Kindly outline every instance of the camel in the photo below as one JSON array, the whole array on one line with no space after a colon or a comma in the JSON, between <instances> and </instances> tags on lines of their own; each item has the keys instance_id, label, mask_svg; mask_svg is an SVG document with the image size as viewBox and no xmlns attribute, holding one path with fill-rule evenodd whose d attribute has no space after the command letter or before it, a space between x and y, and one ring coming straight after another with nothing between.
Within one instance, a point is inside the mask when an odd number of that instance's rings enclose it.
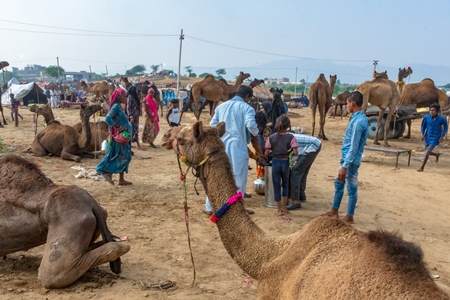
<instances>
[{"instance_id":1,"label":"camel","mask_svg":"<svg viewBox=\"0 0 450 300\"><path fill-rule=\"evenodd\" d=\"M441 109L446 109L449 103L449 99L445 92L440 89L436 87L433 80L429 78L424 78L421 82L412 84L408 84L403 87L401 96L400 101L401 104L416 104L417 108L430 107L430 105L434 103L438 103L441 107ZM407 135L403 138L410 138L411 134L411 120L407 120L408 130Z\"/></svg>"},{"instance_id":2,"label":"camel","mask_svg":"<svg viewBox=\"0 0 450 300\"><path fill-rule=\"evenodd\" d=\"M8 125L4 116L3 109L3 107L1 101L0 102L0 111L2 115L3 123L4 124L2 125L0 121L0 129L4 125ZM0 61L0 70L9 66L9 63L5 61ZM1 96L3 92L1 86L0 87L0 96Z\"/></svg>"},{"instance_id":3,"label":"camel","mask_svg":"<svg viewBox=\"0 0 450 300\"><path fill-rule=\"evenodd\" d=\"M402 94L402 90L404 85L404 79L409 76L413 73L413 70L408 65L408 68L399 68L398 79L397 85L400 95Z\"/></svg>"},{"instance_id":4,"label":"camel","mask_svg":"<svg viewBox=\"0 0 450 300\"><path fill-rule=\"evenodd\" d=\"M101 109L101 105L82 105L80 112L80 117L82 124L82 133L80 134L76 131L74 127L67 125L63 125L58 121L55 120L50 106L48 105L39 107L33 105L30 109L31 111L44 116L47 127L41 132L37 134L32 144L30 151L37 156L44 156L51 154L59 156L65 160L72 160L76 162L81 162L81 156L95 157L94 155L85 150L91 143L91 128L89 125L89 117Z\"/></svg>"},{"instance_id":5,"label":"camel","mask_svg":"<svg viewBox=\"0 0 450 300\"><path fill-rule=\"evenodd\" d=\"M233 178L231 165L220 137L225 131L225 123L219 123L217 127L203 126L201 122L197 122L190 128L173 128L163 136L163 146L169 150L174 149L179 155L183 155L182 160L195 169L212 204L214 215L211 220L215 221L223 244L229 254L245 273L258 280L257 299L445 299L450 299L434 282L424 265L422 251L419 246L401 239L398 235L382 231L362 232L338 219L323 217L315 218L295 233L287 236L270 236L257 226L246 212L242 199L229 206L222 216L217 216L228 201L236 195L237 187ZM220 267L219 260L216 267Z\"/></svg>"},{"instance_id":6,"label":"camel","mask_svg":"<svg viewBox=\"0 0 450 300\"><path fill-rule=\"evenodd\" d=\"M400 97L395 84L392 80L378 78L361 84L355 89L363 94L363 103L362 107L364 111L368 108L368 103L379 107L380 111L376 128L376 133L374 141L374 144L379 145L378 138L379 129L381 125L385 110L389 108L384 127L384 146L391 147L387 141L390 121L392 116L396 109L399 102Z\"/></svg>"},{"instance_id":7,"label":"camel","mask_svg":"<svg viewBox=\"0 0 450 300\"><path fill-rule=\"evenodd\" d=\"M319 109L320 123L319 137L324 140L328 140L325 135L324 129L326 114L331 106L332 96L337 77L336 75L330 75L330 83L329 85L323 73L321 73L315 83L311 84L309 97L310 101L310 106L312 113L312 136L314 136L316 111L318 105Z\"/></svg>"},{"instance_id":8,"label":"camel","mask_svg":"<svg viewBox=\"0 0 450 300\"><path fill-rule=\"evenodd\" d=\"M201 111L199 109L200 100L200 96L204 97L206 102L207 100L214 101L214 105L211 109L211 117L214 113L214 109L219 101L226 101L230 99L230 94L235 93L244 80L250 77L250 74L244 73L241 71L234 85L229 85L219 80L217 80L211 75L206 76L203 80L194 84L191 89L189 99L183 107L180 116L180 124L184 112L188 110L192 103L194 103L194 114L197 120L199 120Z\"/></svg>"},{"instance_id":9,"label":"camel","mask_svg":"<svg viewBox=\"0 0 450 300\"><path fill-rule=\"evenodd\" d=\"M104 80L100 82L98 82L91 86L88 86L85 81L81 80L80 80L79 84L84 91L89 92L95 94L96 98L98 98L102 97L108 99L109 99L111 95L114 91L115 89L114 85L109 84L108 82Z\"/></svg>"},{"instance_id":10,"label":"camel","mask_svg":"<svg viewBox=\"0 0 450 300\"><path fill-rule=\"evenodd\" d=\"M350 92L348 91L344 91L344 92L336 96L335 100L334 101L335 110L334 112L333 119L335 118L337 111L338 106L340 107L341 115L341 121L343 118L343 114L344 114L343 110L343 106L347 104L347 99L350 94Z\"/></svg>"},{"instance_id":11,"label":"camel","mask_svg":"<svg viewBox=\"0 0 450 300\"><path fill-rule=\"evenodd\" d=\"M387 71L382 72L378 72L375 70L373 75L373 79L389 79L388 76Z\"/></svg>"},{"instance_id":12,"label":"camel","mask_svg":"<svg viewBox=\"0 0 450 300\"><path fill-rule=\"evenodd\" d=\"M84 151L91 152L99 151L101 148L101 143L108 138L109 132L109 128L108 124L104 121L100 121L100 123L96 123L92 122L89 123L92 137L90 143L87 148L84 149ZM73 127L81 136L83 128L81 122L77 122Z\"/></svg>"},{"instance_id":13,"label":"camel","mask_svg":"<svg viewBox=\"0 0 450 300\"><path fill-rule=\"evenodd\" d=\"M56 185L48 178L32 163L18 156L11 155L0 160L0 188L2 192L0 198L0 216L1 222L0 257L19 251L26 251L32 248L45 244L44 252L38 273L38 279L45 288L63 288L72 284L88 270L105 263L110 262L111 270L115 273L120 273L120 257L130 251L130 246L122 242L114 242L115 238L109 230L106 223L107 213L86 190L74 185ZM103 241L95 243L101 233Z\"/></svg>"}]
</instances>

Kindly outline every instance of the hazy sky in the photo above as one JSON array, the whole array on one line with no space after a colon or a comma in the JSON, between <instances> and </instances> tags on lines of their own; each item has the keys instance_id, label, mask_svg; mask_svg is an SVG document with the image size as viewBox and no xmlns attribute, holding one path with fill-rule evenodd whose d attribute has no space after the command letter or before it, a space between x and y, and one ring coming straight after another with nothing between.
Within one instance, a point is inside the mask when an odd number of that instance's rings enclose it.
<instances>
[{"instance_id":1,"label":"hazy sky","mask_svg":"<svg viewBox=\"0 0 450 300\"><path fill-rule=\"evenodd\" d=\"M181 65L183 75L185 66L192 66L195 73L207 69L211 73L220 68L225 68L228 74L235 74L241 69L251 73L251 68L272 61L308 58L360 65L372 65L372 60L379 60L381 64L391 66L407 66L415 63L450 67L448 44L448 31L450 23L450 0L421 1L413 0L406 1L388 0L369 1L359 0L326 1L280 0L276 1L232 0L226 1L204 0L172 0L168 1L120 0L16 0L2 2L2 14L0 18L0 30L2 37L1 55L0 60L8 60L12 66L22 68L28 64L55 65L57 55L62 67L67 71L89 70L89 64L93 72L104 73L107 65L109 74L123 73L136 64L143 64L149 69L151 64L163 64L165 69L178 70L180 30L184 30L184 36ZM40 32L49 32L61 34L46 34Z\"/></svg>"}]
</instances>

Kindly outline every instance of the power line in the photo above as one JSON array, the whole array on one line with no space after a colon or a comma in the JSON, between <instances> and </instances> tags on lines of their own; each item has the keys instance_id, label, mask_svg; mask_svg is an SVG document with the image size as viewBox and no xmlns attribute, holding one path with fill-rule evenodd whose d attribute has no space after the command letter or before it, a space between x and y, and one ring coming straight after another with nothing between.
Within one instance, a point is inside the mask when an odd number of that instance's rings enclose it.
<instances>
[{"instance_id":1,"label":"power line","mask_svg":"<svg viewBox=\"0 0 450 300\"><path fill-rule=\"evenodd\" d=\"M134 33L114 32L104 31L88 30L71 28L63 27L51 26L36 24L21 22L0 19L0 21L5 22L31 26L49 28L55 29L59 29L75 31L86 32L98 33L109 34L106 36L110 36L110 35L114 36L118 35L129 36L129 35L134 36L179 36L175 34L171 35L163 34L150 34ZM39 32L42 33L51 33L49 32ZM100 36L104 36L102 35L97 35Z\"/></svg>"},{"instance_id":2,"label":"power line","mask_svg":"<svg viewBox=\"0 0 450 300\"><path fill-rule=\"evenodd\" d=\"M175 36L177 35L173 35L143 34L131 34L127 35L121 34L95 34L79 33L75 33L53 32L42 31L26 30L16 29L6 28L0 28L0 30L12 31L21 32L35 33L46 34L60 35L81 36L87 36L108 37L140 37L144 36L148 37L152 36L159 37L166 37Z\"/></svg>"},{"instance_id":3,"label":"power line","mask_svg":"<svg viewBox=\"0 0 450 300\"><path fill-rule=\"evenodd\" d=\"M250 49L219 43L198 38L191 36L186 35L186 37L199 41L206 43L222 46L224 47L236 49L250 52L264 54L283 57L300 59L313 60L329 61L350 62L372 62L373 60L374 59L360 60L346 60L318 58L304 57L289 55L276 53L257 50Z\"/></svg>"}]
</instances>

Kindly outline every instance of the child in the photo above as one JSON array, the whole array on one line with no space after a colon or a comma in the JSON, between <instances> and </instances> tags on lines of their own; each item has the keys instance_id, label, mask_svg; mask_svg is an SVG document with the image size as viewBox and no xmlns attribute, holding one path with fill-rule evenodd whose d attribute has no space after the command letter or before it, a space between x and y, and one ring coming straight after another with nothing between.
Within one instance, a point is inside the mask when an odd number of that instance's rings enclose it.
<instances>
[{"instance_id":1,"label":"child","mask_svg":"<svg viewBox=\"0 0 450 300\"><path fill-rule=\"evenodd\" d=\"M265 148L265 155L268 156L271 149L272 155L272 180L274 192L274 197L277 204L278 213L281 216L288 212L286 206L288 197L289 175L290 170L289 163L289 156L291 149L295 155L298 156L298 142L294 136L286 131L291 128L290 120L284 113L276 119L275 128L276 133L272 134L266 139Z\"/></svg>"},{"instance_id":2,"label":"child","mask_svg":"<svg viewBox=\"0 0 450 300\"><path fill-rule=\"evenodd\" d=\"M178 127L179 125L179 101L178 99L174 99L170 102L172 103L172 108L169 109L166 116L166 119L170 127ZM169 116L171 116L171 120L169 122Z\"/></svg>"},{"instance_id":3,"label":"child","mask_svg":"<svg viewBox=\"0 0 450 300\"><path fill-rule=\"evenodd\" d=\"M14 94L10 92L11 113L11 118L14 122L15 120L15 125L17 128L18 124L18 120L17 116L21 118L23 121L23 118L18 111L19 103L19 101L18 100L14 98ZM16 119L15 117L16 115Z\"/></svg>"}]
</instances>

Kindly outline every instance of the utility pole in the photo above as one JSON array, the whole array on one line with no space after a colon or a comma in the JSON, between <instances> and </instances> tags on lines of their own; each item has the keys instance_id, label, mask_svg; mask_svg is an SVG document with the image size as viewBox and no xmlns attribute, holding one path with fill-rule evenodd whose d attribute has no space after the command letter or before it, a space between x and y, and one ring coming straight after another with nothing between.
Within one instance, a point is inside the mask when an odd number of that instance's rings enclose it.
<instances>
[{"instance_id":1,"label":"utility pole","mask_svg":"<svg viewBox=\"0 0 450 300\"><path fill-rule=\"evenodd\" d=\"M297 66L295 69L295 80L294 93L294 97L296 97L296 93L297 81Z\"/></svg>"},{"instance_id":2,"label":"utility pole","mask_svg":"<svg viewBox=\"0 0 450 300\"><path fill-rule=\"evenodd\" d=\"M91 66L92 65L89 65L90 73L92 73Z\"/></svg>"},{"instance_id":3,"label":"utility pole","mask_svg":"<svg viewBox=\"0 0 450 300\"><path fill-rule=\"evenodd\" d=\"M60 94L62 90L62 86L60 78L60 72L59 61L59 57L57 57L57 66L58 76L59 86Z\"/></svg>"},{"instance_id":4,"label":"utility pole","mask_svg":"<svg viewBox=\"0 0 450 300\"><path fill-rule=\"evenodd\" d=\"M107 65L105 65L106 69L106 77L108 77L108 70Z\"/></svg>"},{"instance_id":5,"label":"utility pole","mask_svg":"<svg viewBox=\"0 0 450 300\"><path fill-rule=\"evenodd\" d=\"M183 29L181 29L181 33L179 38L180 40L179 60L178 68L177 81L177 92L179 91L180 79L180 74L181 62L182 44L183 39L184 41Z\"/></svg>"},{"instance_id":6,"label":"utility pole","mask_svg":"<svg viewBox=\"0 0 450 300\"><path fill-rule=\"evenodd\" d=\"M378 64L379 60L374 60L373 64L374 66L374 73L376 73L376 68Z\"/></svg>"}]
</instances>

